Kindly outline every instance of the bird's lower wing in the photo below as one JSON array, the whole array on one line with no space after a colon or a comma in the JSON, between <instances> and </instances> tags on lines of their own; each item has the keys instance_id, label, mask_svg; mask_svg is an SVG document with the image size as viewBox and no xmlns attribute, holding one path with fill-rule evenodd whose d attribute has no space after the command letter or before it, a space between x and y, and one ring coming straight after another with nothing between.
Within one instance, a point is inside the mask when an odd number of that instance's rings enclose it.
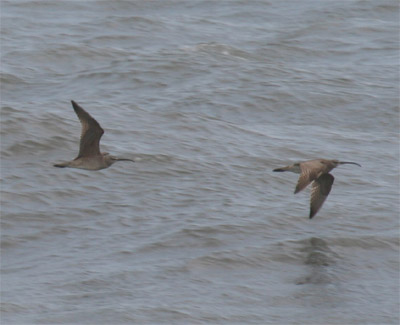
<instances>
[{"instance_id":1,"label":"bird's lower wing","mask_svg":"<svg viewBox=\"0 0 400 325\"><path fill-rule=\"evenodd\" d=\"M329 194L334 181L334 177L329 173L327 174L323 174L312 183L311 197L310 202L310 213L309 217L310 219L314 217L321 207Z\"/></svg>"}]
</instances>

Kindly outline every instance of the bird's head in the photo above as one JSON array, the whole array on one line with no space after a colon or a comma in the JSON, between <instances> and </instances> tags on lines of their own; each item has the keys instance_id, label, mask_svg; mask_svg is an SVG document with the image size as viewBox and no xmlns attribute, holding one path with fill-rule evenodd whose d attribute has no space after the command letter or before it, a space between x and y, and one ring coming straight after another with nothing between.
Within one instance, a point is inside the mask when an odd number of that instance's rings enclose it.
<instances>
[{"instance_id":1,"label":"bird's head","mask_svg":"<svg viewBox=\"0 0 400 325\"><path fill-rule=\"evenodd\" d=\"M129 161L133 162L135 161L130 159L124 158L119 158L115 156L113 156L108 153L105 153L103 154L104 158L109 166L118 161Z\"/></svg>"},{"instance_id":2,"label":"bird's head","mask_svg":"<svg viewBox=\"0 0 400 325\"><path fill-rule=\"evenodd\" d=\"M335 167L336 167L341 163L339 162L341 161L334 159L330 161L334 166ZM322 161L323 163L327 163L328 162Z\"/></svg>"}]
</instances>

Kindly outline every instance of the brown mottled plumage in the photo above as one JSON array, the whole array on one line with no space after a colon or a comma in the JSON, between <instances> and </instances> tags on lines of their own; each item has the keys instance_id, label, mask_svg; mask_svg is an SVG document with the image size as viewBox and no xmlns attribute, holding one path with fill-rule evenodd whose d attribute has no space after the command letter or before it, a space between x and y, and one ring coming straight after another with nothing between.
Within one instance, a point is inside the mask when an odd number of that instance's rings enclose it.
<instances>
[{"instance_id":1,"label":"brown mottled plumage","mask_svg":"<svg viewBox=\"0 0 400 325\"><path fill-rule=\"evenodd\" d=\"M329 173L329 172L340 164L354 164L362 167L358 163L350 162L341 162L337 160L316 159L297 163L285 167L274 169L275 172L280 172L289 171L300 174L295 190L295 194L301 191L311 183L312 183L310 206L310 213L309 217L310 219L314 217L321 207L326 199L330 191L335 178Z\"/></svg>"},{"instance_id":2,"label":"brown mottled plumage","mask_svg":"<svg viewBox=\"0 0 400 325\"><path fill-rule=\"evenodd\" d=\"M107 153L101 153L100 150L99 143L104 131L96 120L80 106L75 101L71 101L73 108L79 119L82 126L80 143L79 154L74 160L53 165L56 167L67 167L91 170L97 170L107 168L117 161L134 161L130 159L120 158L112 156Z\"/></svg>"}]
</instances>

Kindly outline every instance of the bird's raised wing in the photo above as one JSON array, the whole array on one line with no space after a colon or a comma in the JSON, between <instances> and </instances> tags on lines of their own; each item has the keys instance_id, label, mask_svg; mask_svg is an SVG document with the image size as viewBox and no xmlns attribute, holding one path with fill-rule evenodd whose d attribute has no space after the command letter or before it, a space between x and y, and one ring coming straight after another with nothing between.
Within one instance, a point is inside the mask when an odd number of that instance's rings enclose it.
<instances>
[{"instance_id":1,"label":"bird's raised wing","mask_svg":"<svg viewBox=\"0 0 400 325\"><path fill-rule=\"evenodd\" d=\"M317 162L315 161L308 161L300 164L301 172L300 176L297 183L294 194L295 194L301 191L307 187L311 182L318 178L319 174L320 174L320 170L319 166L315 166Z\"/></svg>"},{"instance_id":2,"label":"bird's raised wing","mask_svg":"<svg viewBox=\"0 0 400 325\"><path fill-rule=\"evenodd\" d=\"M309 217L311 220L319 210L323 204L327 197L330 192L332 185L334 181L334 177L329 173L327 174L323 174L312 183L311 195L310 202L310 213Z\"/></svg>"},{"instance_id":3,"label":"bird's raised wing","mask_svg":"<svg viewBox=\"0 0 400 325\"><path fill-rule=\"evenodd\" d=\"M75 112L80 120L82 126L79 153L77 158L82 157L89 156L100 155L100 150L99 145L100 139L104 132L104 131L96 120L79 105L75 102L71 101Z\"/></svg>"}]
</instances>

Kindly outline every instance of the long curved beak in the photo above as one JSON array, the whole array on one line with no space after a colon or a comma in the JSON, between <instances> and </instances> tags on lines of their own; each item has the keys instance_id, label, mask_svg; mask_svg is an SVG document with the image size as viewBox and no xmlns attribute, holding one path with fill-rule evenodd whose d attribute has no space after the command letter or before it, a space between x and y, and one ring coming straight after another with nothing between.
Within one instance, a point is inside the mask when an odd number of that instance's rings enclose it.
<instances>
[{"instance_id":1,"label":"long curved beak","mask_svg":"<svg viewBox=\"0 0 400 325\"><path fill-rule=\"evenodd\" d=\"M361 165L357 163L353 162L339 162L339 164L353 164L358 166L361 167Z\"/></svg>"},{"instance_id":2,"label":"long curved beak","mask_svg":"<svg viewBox=\"0 0 400 325\"><path fill-rule=\"evenodd\" d=\"M136 162L134 160L125 158L117 158L117 161L127 161Z\"/></svg>"}]
</instances>

